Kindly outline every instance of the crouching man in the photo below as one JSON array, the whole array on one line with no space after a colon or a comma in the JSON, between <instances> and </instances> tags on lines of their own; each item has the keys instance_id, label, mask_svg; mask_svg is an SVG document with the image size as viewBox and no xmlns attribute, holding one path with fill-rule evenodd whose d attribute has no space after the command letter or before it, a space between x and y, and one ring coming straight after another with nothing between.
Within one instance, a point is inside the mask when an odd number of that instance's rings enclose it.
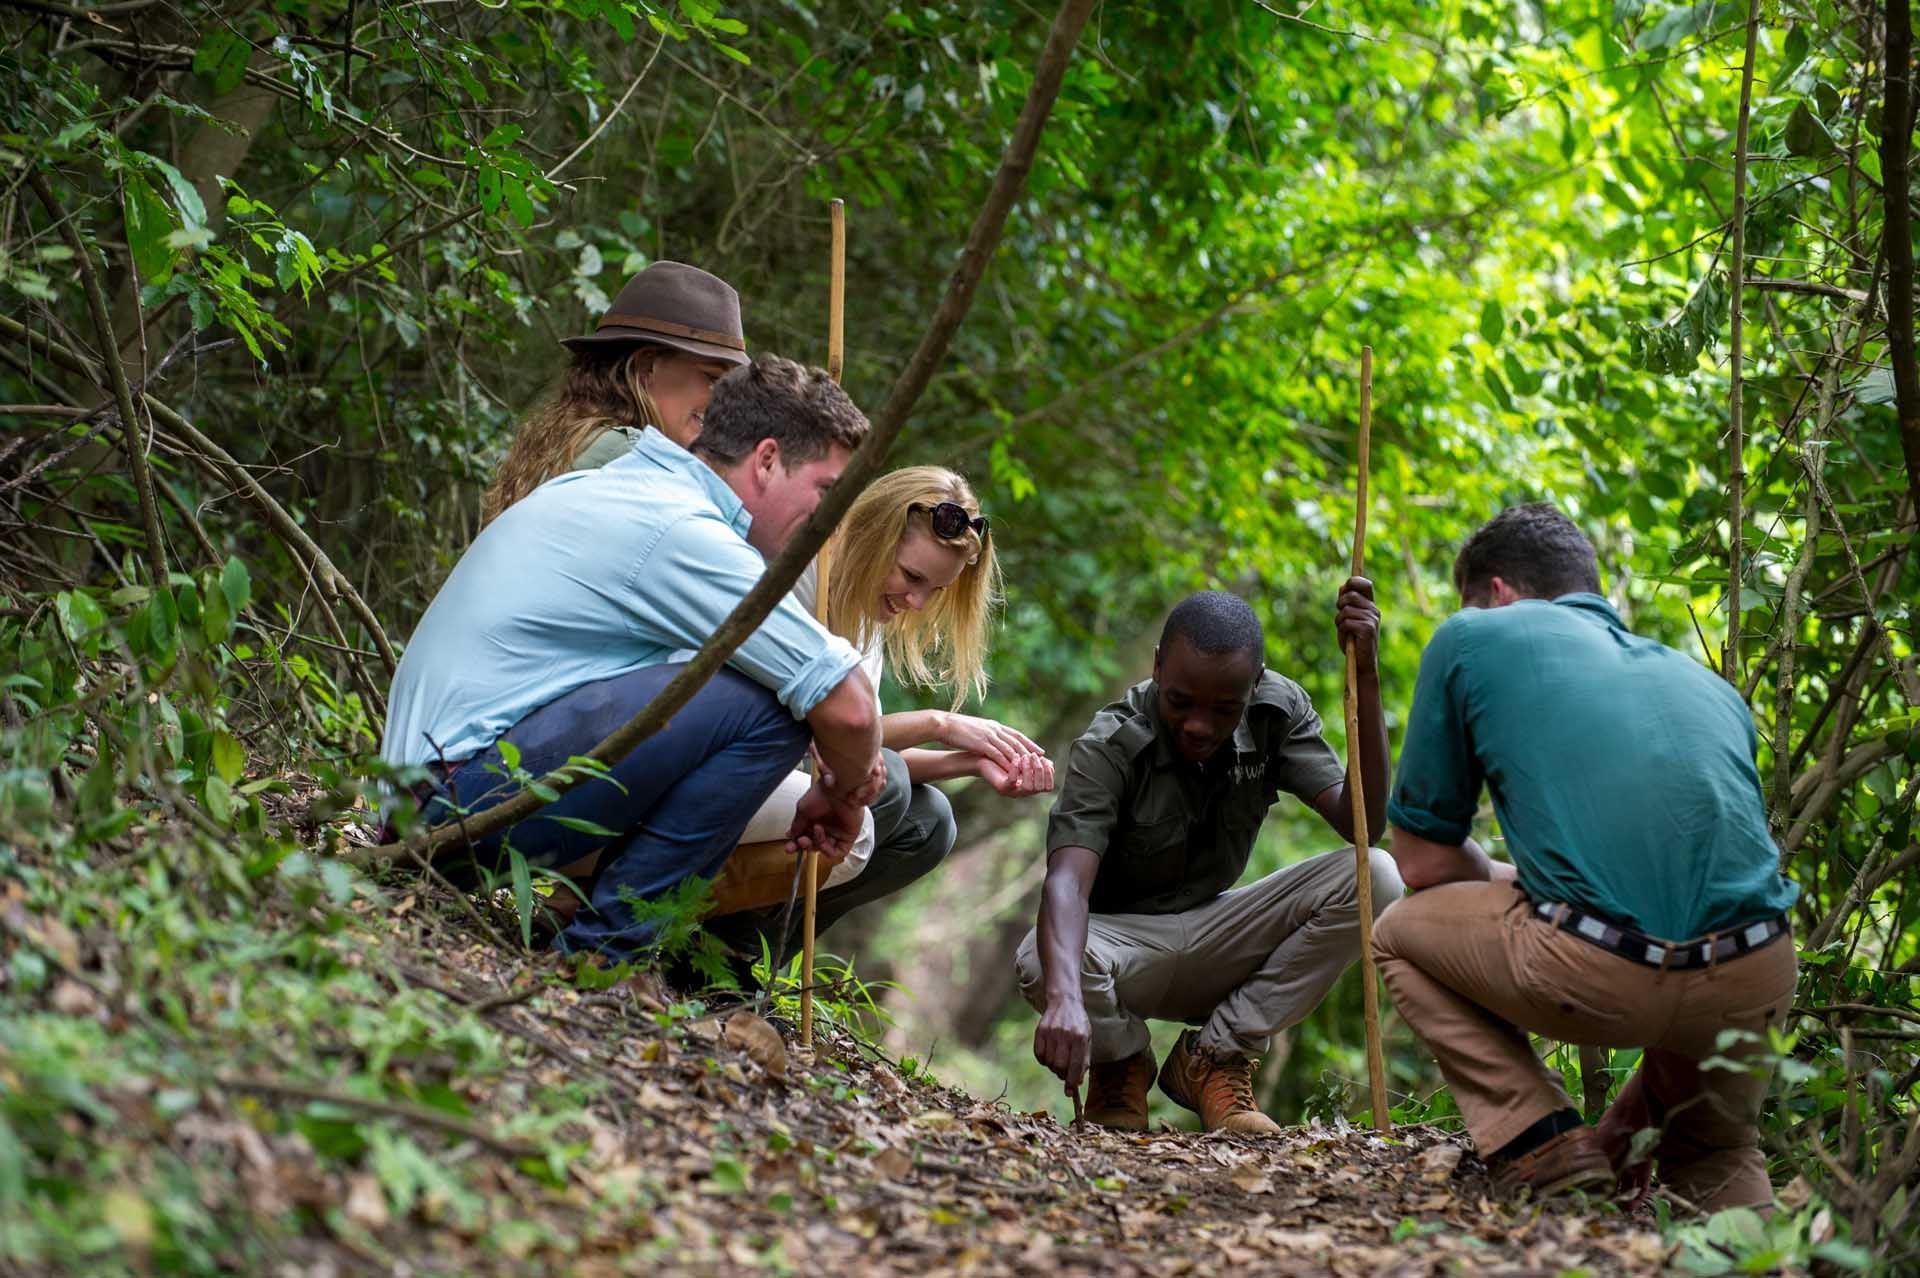
<instances>
[{"instance_id":1,"label":"crouching man","mask_svg":"<svg viewBox=\"0 0 1920 1278\"><path fill-rule=\"evenodd\" d=\"M1183 1033L1157 1076L1163 1095L1200 1115L1205 1128L1259 1135L1280 1130L1254 1103L1254 1066L1274 1034L1304 1019L1358 955L1358 911L1353 850L1326 853L1235 889L1266 813L1283 790L1309 803L1341 838L1353 839L1345 769L1323 738L1321 721L1301 686L1265 668L1263 631L1250 606L1234 595L1210 591L1187 598L1170 613L1155 654L1153 676L1099 713L1071 749L1065 782L1048 824L1049 864L1037 926L1017 951L1016 966L1023 994L1041 1014L1034 1043L1036 1057L1074 1088L1091 1073L1085 1119L1113 1128L1143 1130L1155 1068L1146 1020L1159 1018L1198 1026ZM1369 796L1385 796L1389 766L1376 663L1379 616L1369 582L1355 577L1344 585L1337 607L1337 634L1359 645L1362 766ZM1372 852L1373 900L1382 907L1403 890L1389 857ZM1370 822L1383 822L1384 800L1375 797Z\"/></svg>"},{"instance_id":2,"label":"crouching man","mask_svg":"<svg viewBox=\"0 0 1920 1278\"><path fill-rule=\"evenodd\" d=\"M1413 895L1389 908L1374 931L1375 951L1398 1012L1431 1049L1500 1191L1542 1196L1578 1187L1610 1190L1641 1127L1661 1131L1653 1156L1664 1182L1704 1209L1771 1203L1755 1125L1767 1082L1765 1069L1702 1065L1712 1055L1739 1062L1788 1013L1797 967L1785 915L1797 892L1779 873L1754 764L1755 730L1738 692L1691 658L1630 632L1600 594L1594 548L1564 514L1544 503L1507 509L1466 542L1454 573L1465 609L1439 626L1423 656L1390 813L1394 856ZM1645 1049L1640 1066L1596 1132L1586 1127L1528 1040L1529 1032L1581 1045ZM1513 864L1494 864L1468 836L1483 784L1488 788ZM1742 1042L1719 1046L1726 1030L1743 1031Z\"/></svg>"},{"instance_id":3,"label":"crouching man","mask_svg":"<svg viewBox=\"0 0 1920 1278\"><path fill-rule=\"evenodd\" d=\"M463 556L423 617L395 674L383 758L396 765L422 765L432 777L414 792L432 822L483 809L507 797L512 763L537 776L587 752L651 701L684 667L671 657L705 642L809 517L869 428L864 416L824 372L768 355L724 375L716 385L692 453L648 426L619 461L549 480L490 523ZM622 961L644 955L653 934L632 906L719 870L757 807L813 744L824 766L801 803L790 837L838 859L860 829L862 810L885 781L874 692L852 646L829 633L789 595L668 724L612 767L506 831L450 856L499 867L508 843L534 865L559 868L588 884L590 901L558 936L557 947Z\"/></svg>"}]
</instances>

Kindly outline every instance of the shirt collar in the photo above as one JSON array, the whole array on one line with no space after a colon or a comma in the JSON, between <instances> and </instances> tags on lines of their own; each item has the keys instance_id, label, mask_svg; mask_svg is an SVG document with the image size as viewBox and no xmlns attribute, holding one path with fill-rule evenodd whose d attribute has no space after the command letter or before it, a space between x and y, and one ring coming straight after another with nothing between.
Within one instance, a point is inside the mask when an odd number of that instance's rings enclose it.
<instances>
[{"instance_id":1,"label":"shirt collar","mask_svg":"<svg viewBox=\"0 0 1920 1278\"><path fill-rule=\"evenodd\" d=\"M1222 755L1218 753L1201 765L1191 764L1176 750L1158 712L1158 690L1156 681L1150 680L1145 684L1145 713L1153 728L1155 766L1161 769L1179 766L1206 768L1214 766ZM1230 744L1232 752L1237 756L1253 755L1257 750L1250 726L1251 712L1256 702L1250 697L1247 707L1234 731Z\"/></svg>"},{"instance_id":2,"label":"shirt collar","mask_svg":"<svg viewBox=\"0 0 1920 1278\"><path fill-rule=\"evenodd\" d=\"M1571 608L1597 617L1612 627L1621 629L1625 628L1617 612L1609 602L1599 595L1589 592L1571 592L1554 598L1551 602L1555 605Z\"/></svg>"},{"instance_id":3,"label":"shirt collar","mask_svg":"<svg viewBox=\"0 0 1920 1278\"><path fill-rule=\"evenodd\" d=\"M753 519L736 492L705 462L671 440L653 426L647 426L640 433L634 444L634 452L662 469L687 476L708 496L733 530L744 538Z\"/></svg>"}]
</instances>

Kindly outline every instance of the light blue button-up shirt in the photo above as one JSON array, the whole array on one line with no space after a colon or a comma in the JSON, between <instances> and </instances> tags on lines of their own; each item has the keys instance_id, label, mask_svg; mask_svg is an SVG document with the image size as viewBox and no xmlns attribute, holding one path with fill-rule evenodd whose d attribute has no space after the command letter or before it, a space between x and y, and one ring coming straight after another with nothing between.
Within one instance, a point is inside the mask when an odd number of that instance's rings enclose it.
<instances>
[{"instance_id":1,"label":"light blue button-up shirt","mask_svg":"<svg viewBox=\"0 0 1920 1278\"><path fill-rule=\"evenodd\" d=\"M656 665L704 642L762 575L767 564L744 538L752 519L739 498L710 467L651 428L640 434L629 454L596 470L569 473L548 481L492 521L463 555L416 628L394 676L382 756L396 766L462 760L483 751L528 713L588 683ZM860 661L856 650L824 628L789 595L734 653L730 665L770 689L797 719L806 716Z\"/></svg>"}]
</instances>

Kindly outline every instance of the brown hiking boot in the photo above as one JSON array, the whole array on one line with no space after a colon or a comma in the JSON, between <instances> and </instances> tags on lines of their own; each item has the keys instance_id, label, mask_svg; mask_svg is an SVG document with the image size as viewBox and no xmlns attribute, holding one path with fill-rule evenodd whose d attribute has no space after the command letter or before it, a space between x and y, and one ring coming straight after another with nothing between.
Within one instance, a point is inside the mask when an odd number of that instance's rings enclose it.
<instances>
[{"instance_id":1,"label":"brown hiking boot","mask_svg":"<svg viewBox=\"0 0 1920 1278\"><path fill-rule=\"evenodd\" d=\"M1148 1125L1148 1090L1153 1080L1155 1064L1150 1047L1119 1061L1092 1064L1089 1069L1087 1102L1082 1112L1083 1121L1119 1130L1144 1131Z\"/></svg>"},{"instance_id":2,"label":"brown hiking boot","mask_svg":"<svg viewBox=\"0 0 1920 1278\"><path fill-rule=\"evenodd\" d=\"M1245 1057L1221 1058L1198 1046L1198 1031L1183 1032L1159 1073L1159 1088L1170 1100L1200 1115L1204 1128L1250 1135L1278 1134L1282 1128L1258 1108L1251 1089L1255 1063Z\"/></svg>"},{"instance_id":3,"label":"brown hiking boot","mask_svg":"<svg viewBox=\"0 0 1920 1278\"><path fill-rule=\"evenodd\" d=\"M1492 1169L1493 1187L1497 1195L1514 1200L1526 1194L1537 1200L1583 1188L1598 1193L1611 1191L1616 1181L1615 1172L1592 1129L1583 1125L1561 1133L1526 1154L1509 1159L1498 1159Z\"/></svg>"}]
</instances>

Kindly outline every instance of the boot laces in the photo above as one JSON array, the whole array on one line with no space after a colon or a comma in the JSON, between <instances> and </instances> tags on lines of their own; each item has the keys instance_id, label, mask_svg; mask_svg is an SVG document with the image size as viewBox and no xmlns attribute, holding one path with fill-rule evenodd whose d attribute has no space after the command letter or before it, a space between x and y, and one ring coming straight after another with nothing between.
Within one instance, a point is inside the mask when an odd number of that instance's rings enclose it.
<instances>
[{"instance_id":1,"label":"boot laces","mask_svg":"<svg viewBox=\"0 0 1920 1278\"><path fill-rule=\"evenodd\" d=\"M1233 1061L1226 1061L1210 1054L1204 1054L1203 1059L1210 1068L1204 1086L1208 1098L1229 1111L1257 1108L1251 1084L1254 1062L1244 1058Z\"/></svg>"}]
</instances>

